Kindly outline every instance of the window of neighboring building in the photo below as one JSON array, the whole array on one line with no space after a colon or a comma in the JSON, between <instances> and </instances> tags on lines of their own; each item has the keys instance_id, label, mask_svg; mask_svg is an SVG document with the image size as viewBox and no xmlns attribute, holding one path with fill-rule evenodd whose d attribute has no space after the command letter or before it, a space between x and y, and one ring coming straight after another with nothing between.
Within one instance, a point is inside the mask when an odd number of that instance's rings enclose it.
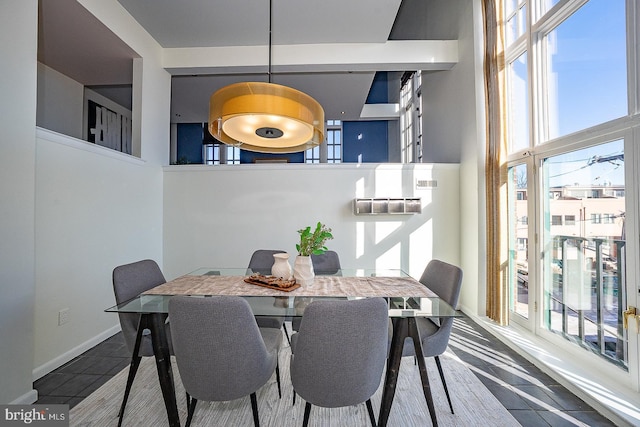
<instances>
[{"instance_id":1,"label":"window of neighboring building","mask_svg":"<svg viewBox=\"0 0 640 427\"><path fill-rule=\"evenodd\" d=\"M562 216L560 215L552 215L551 218L551 225L555 225L558 226L562 225Z\"/></svg>"},{"instance_id":2,"label":"window of neighboring building","mask_svg":"<svg viewBox=\"0 0 640 427\"><path fill-rule=\"evenodd\" d=\"M407 72L403 75L401 80L400 101L400 119L401 161L404 163L422 163L422 123L421 100L421 71L416 72Z\"/></svg>"},{"instance_id":3,"label":"window of neighboring building","mask_svg":"<svg viewBox=\"0 0 640 427\"><path fill-rule=\"evenodd\" d=\"M318 146L305 151L305 163L341 163L342 159L342 122L339 120L326 120L325 137L325 141Z\"/></svg>"},{"instance_id":4,"label":"window of neighboring building","mask_svg":"<svg viewBox=\"0 0 640 427\"><path fill-rule=\"evenodd\" d=\"M575 215L565 215L564 217L565 225L575 225Z\"/></svg>"},{"instance_id":5,"label":"window of neighboring building","mask_svg":"<svg viewBox=\"0 0 640 427\"><path fill-rule=\"evenodd\" d=\"M593 224L599 224L602 222L601 219L601 214L591 214L590 216L592 225Z\"/></svg>"},{"instance_id":6,"label":"window of neighboring building","mask_svg":"<svg viewBox=\"0 0 640 427\"><path fill-rule=\"evenodd\" d=\"M220 164L220 152L221 152L219 142L214 144L207 144L203 145L204 153L204 164L216 165Z\"/></svg>"},{"instance_id":7,"label":"window of neighboring building","mask_svg":"<svg viewBox=\"0 0 640 427\"><path fill-rule=\"evenodd\" d=\"M342 124L340 120L327 120L326 136L327 154L327 163L342 163Z\"/></svg>"}]
</instances>

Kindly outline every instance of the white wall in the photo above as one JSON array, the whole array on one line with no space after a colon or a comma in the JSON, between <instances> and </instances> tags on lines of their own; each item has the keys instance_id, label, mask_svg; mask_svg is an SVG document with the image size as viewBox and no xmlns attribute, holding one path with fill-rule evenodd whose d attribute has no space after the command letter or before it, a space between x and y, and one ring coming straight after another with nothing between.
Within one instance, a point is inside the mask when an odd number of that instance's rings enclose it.
<instances>
[{"instance_id":1,"label":"white wall","mask_svg":"<svg viewBox=\"0 0 640 427\"><path fill-rule=\"evenodd\" d=\"M246 267L254 249L282 249L294 256L298 235L297 230L320 221L332 228L335 238L326 245L339 253L343 267L372 268L401 268L418 278L431 257L459 264L459 165L338 164L334 165L271 165L258 165L198 166L172 166L164 169L164 236L165 274L172 278L202 267ZM354 215L352 203L355 197L422 197L422 214L396 216L390 215L370 216ZM415 179L438 180L436 189L415 190Z\"/></svg>"},{"instance_id":2,"label":"white wall","mask_svg":"<svg viewBox=\"0 0 640 427\"><path fill-rule=\"evenodd\" d=\"M0 125L2 132L0 138L0 219L0 317L0 403L31 403L36 394L32 387L31 371L34 341L33 326L35 284L34 279L34 218L35 146L37 51L37 0L3 2L0 17L0 68L2 77L0 81Z\"/></svg>"},{"instance_id":3,"label":"white wall","mask_svg":"<svg viewBox=\"0 0 640 427\"><path fill-rule=\"evenodd\" d=\"M76 356L83 346L100 342L105 336L95 337L102 332L109 332L119 322L116 315L102 311L115 303L110 275L115 266L145 258L162 260L162 171L160 167L147 165L139 159L79 140L40 129L37 135L36 223L35 228L36 247L35 350L34 364L36 378ZM69 322L58 327L58 311L69 308Z\"/></svg>"},{"instance_id":4,"label":"white wall","mask_svg":"<svg viewBox=\"0 0 640 427\"><path fill-rule=\"evenodd\" d=\"M460 305L467 313L484 315L485 299L484 252L484 165L484 109L482 64L477 57L482 50L482 23L480 1L458 1L430 3L432 7L445 8L440 12L436 9L431 11L436 17L439 13L455 18L459 50L459 62L449 71L423 74L423 133L425 137L423 155L427 161L448 162L460 162L460 207L461 263L466 280L461 292ZM441 24L451 31L451 20L443 20ZM437 33L438 27L431 30Z\"/></svg>"},{"instance_id":5,"label":"white wall","mask_svg":"<svg viewBox=\"0 0 640 427\"><path fill-rule=\"evenodd\" d=\"M39 62L38 65L37 100L37 115L36 122L37 126L77 138L82 138L83 104L84 86L76 81Z\"/></svg>"},{"instance_id":6,"label":"white wall","mask_svg":"<svg viewBox=\"0 0 640 427\"><path fill-rule=\"evenodd\" d=\"M21 354L30 364L28 383L74 357L117 330L118 320L116 315L102 312L114 301L111 279L111 271L116 265L152 257L162 266L162 165L168 164L170 99L170 76L161 66L161 48L128 14L116 0L80 0L89 10L142 57L134 63L133 125L139 159L45 130L38 130L37 157L32 152L31 159L37 169L29 175L36 191L31 190L30 198L35 201L35 226L32 214L30 230L36 256L35 271L35 310L28 311L29 319L35 318L34 331L30 337L31 351ZM34 72L32 85L33 123L29 129L32 139L35 132L35 45L32 51ZM57 325L58 311L69 307L69 322L61 327ZM37 27L37 7L33 23L33 32Z\"/></svg>"}]
</instances>

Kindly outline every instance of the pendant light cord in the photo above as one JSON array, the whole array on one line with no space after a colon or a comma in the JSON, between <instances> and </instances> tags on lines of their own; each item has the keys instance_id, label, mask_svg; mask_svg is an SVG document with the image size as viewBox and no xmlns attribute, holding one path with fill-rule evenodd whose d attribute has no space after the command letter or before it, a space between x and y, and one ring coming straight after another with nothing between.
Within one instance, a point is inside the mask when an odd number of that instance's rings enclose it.
<instances>
[{"instance_id":1,"label":"pendant light cord","mask_svg":"<svg viewBox=\"0 0 640 427\"><path fill-rule=\"evenodd\" d=\"M269 36L268 47L269 51L268 62L268 83L271 83L271 77L272 55L272 0L270 0L269 3Z\"/></svg>"}]
</instances>

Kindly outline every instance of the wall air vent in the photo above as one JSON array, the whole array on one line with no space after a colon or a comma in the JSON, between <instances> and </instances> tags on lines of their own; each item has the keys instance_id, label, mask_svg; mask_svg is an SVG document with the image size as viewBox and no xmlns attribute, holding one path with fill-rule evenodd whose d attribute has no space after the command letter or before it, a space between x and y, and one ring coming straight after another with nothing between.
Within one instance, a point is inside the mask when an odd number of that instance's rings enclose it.
<instances>
[{"instance_id":1,"label":"wall air vent","mask_svg":"<svg viewBox=\"0 0 640 427\"><path fill-rule=\"evenodd\" d=\"M416 179L416 189L420 189L435 188L437 187L437 180L422 180L418 179L417 181Z\"/></svg>"}]
</instances>

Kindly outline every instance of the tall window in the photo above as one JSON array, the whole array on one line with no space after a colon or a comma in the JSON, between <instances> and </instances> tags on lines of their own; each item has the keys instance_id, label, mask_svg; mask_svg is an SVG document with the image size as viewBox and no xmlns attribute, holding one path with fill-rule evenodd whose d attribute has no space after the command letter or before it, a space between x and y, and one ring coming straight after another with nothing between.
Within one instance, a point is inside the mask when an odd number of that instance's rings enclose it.
<instances>
[{"instance_id":1,"label":"tall window","mask_svg":"<svg viewBox=\"0 0 640 427\"><path fill-rule=\"evenodd\" d=\"M204 144L203 146L204 152L204 156L203 156L205 164L214 165L220 165L220 145L218 142L213 144Z\"/></svg>"},{"instance_id":2,"label":"tall window","mask_svg":"<svg viewBox=\"0 0 640 427\"><path fill-rule=\"evenodd\" d=\"M628 365L627 333L622 327L622 310L626 303L626 256L629 243L625 241L625 224L627 209L625 173L625 151L640 144L634 129L640 125L638 95L629 91L640 87L637 68L629 65L627 54L640 55L637 45L628 50L627 40L637 40L635 23L626 16L626 0L504 0L507 154L510 190L508 198L511 302L510 319L564 345L570 341L625 370ZM531 244L533 257L523 250L524 237ZM529 216L531 226L525 228L519 218ZM526 190L526 202L520 195Z\"/></svg>"},{"instance_id":3,"label":"tall window","mask_svg":"<svg viewBox=\"0 0 640 427\"><path fill-rule=\"evenodd\" d=\"M321 145L305 151L305 163L320 163L321 161L320 149Z\"/></svg>"},{"instance_id":4,"label":"tall window","mask_svg":"<svg viewBox=\"0 0 640 427\"><path fill-rule=\"evenodd\" d=\"M401 145L401 159L403 163L422 163L422 124L421 101L421 71L407 72L403 75L401 80L400 101L400 107L401 113L400 117Z\"/></svg>"},{"instance_id":5,"label":"tall window","mask_svg":"<svg viewBox=\"0 0 640 427\"><path fill-rule=\"evenodd\" d=\"M342 128L340 120L328 120L326 130L327 159L327 163L341 163L342 159Z\"/></svg>"},{"instance_id":6,"label":"tall window","mask_svg":"<svg viewBox=\"0 0 640 427\"><path fill-rule=\"evenodd\" d=\"M341 163L342 155L342 122L339 120L326 120L326 131L325 140L321 145L305 151L305 163Z\"/></svg>"}]
</instances>

